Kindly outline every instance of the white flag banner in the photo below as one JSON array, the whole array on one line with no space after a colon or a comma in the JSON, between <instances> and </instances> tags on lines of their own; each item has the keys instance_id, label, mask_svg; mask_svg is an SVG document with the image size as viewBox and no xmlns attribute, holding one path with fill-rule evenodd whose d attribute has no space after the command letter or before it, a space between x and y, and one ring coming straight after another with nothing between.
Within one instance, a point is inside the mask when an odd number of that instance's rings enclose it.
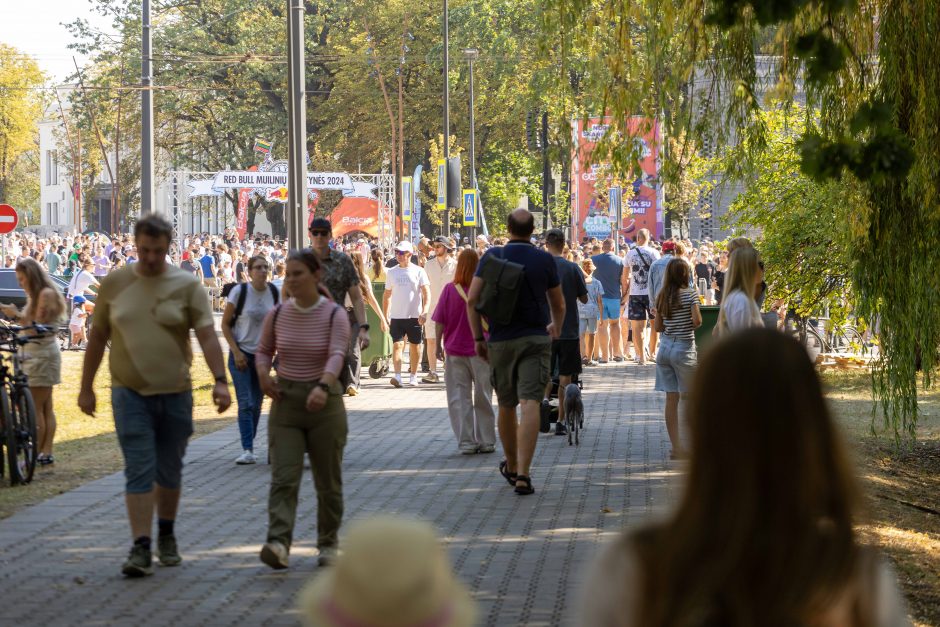
<instances>
[{"instance_id":1,"label":"white flag banner","mask_svg":"<svg viewBox=\"0 0 940 627\"><path fill-rule=\"evenodd\" d=\"M288 174L283 172L228 171L217 172L213 179L194 181L188 183L191 189L190 196L215 196L222 195L225 191L235 189L251 189L260 192L285 188L288 184ZM356 193L357 189L348 173L307 173L307 190L339 190L345 195L352 195Z\"/></svg>"}]
</instances>

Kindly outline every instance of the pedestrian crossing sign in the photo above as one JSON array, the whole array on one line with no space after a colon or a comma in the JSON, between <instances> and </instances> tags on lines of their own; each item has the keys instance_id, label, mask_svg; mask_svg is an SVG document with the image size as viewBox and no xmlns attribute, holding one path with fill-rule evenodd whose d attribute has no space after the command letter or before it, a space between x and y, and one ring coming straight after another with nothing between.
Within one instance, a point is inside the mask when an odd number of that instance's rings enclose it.
<instances>
[{"instance_id":1,"label":"pedestrian crossing sign","mask_svg":"<svg viewBox=\"0 0 940 627\"><path fill-rule=\"evenodd\" d=\"M478 226L477 206L477 191L474 189L463 189L463 226Z\"/></svg>"}]
</instances>

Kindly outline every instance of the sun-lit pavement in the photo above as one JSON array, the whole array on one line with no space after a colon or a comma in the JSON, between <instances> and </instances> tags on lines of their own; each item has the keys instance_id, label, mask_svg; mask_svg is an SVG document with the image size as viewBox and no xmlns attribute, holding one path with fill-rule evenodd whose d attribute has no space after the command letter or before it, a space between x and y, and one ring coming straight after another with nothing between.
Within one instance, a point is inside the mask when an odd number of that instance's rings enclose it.
<instances>
[{"instance_id":1,"label":"sun-lit pavement","mask_svg":"<svg viewBox=\"0 0 940 627\"><path fill-rule=\"evenodd\" d=\"M590 369L585 378L586 429L580 447L568 447L566 438L541 435L532 474L536 494L519 498L496 471L501 454L459 456L446 412L443 384L394 390L383 380L366 380L364 394L346 400L351 422L344 469L346 521L381 512L409 514L431 520L445 540L458 574L471 588L480 606L480 625L577 625L577 602L585 568L599 547L616 532L662 512L678 495L677 464L666 462L669 447L661 414L662 395L653 392L653 366L611 365ZM240 451L235 425L190 443L177 534L184 563L176 569L157 568L154 577L127 581L118 573L129 545L120 473L98 480L0 522L0 583L4 590L2 625L297 625L296 594L306 580L315 576L315 501L309 474L305 475L289 571L273 572L259 562L257 555L265 536L269 465L235 466L232 462ZM257 449L265 450L263 432Z\"/></svg>"}]
</instances>

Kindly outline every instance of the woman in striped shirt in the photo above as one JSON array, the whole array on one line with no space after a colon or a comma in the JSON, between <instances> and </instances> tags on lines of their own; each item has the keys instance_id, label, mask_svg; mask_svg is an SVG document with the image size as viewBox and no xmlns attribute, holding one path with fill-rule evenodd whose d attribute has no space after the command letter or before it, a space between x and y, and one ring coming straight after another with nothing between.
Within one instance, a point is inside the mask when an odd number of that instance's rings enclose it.
<instances>
[{"instance_id":1,"label":"woman in striped shirt","mask_svg":"<svg viewBox=\"0 0 940 627\"><path fill-rule=\"evenodd\" d=\"M275 569L287 568L305 452L309 455L317 494L317 528L320 565L330 565L337 553L338 532L343 514L341 467L347 432L347 419L338 378L344 364L350 331L345 309L318 293L321 275L319 258L311 249L290 252L286 264L285 287L292 298L274 308L265 318L256 357L256 365L262 390L274 400L268 422L272 464L272 478L269 495L269 528L267 540L261 551L261 561ZM277 355L276 380L269 372Z\"/></svg>"},{"instance_id":2,"label":"woman in striped shirt","mask_svg":"<svg viewBox=\"0 0 940 627\"><path fill-rule=\"evenodd\" d=\"M680 396L689 390L697 361L694 331L702 322L697 291L689 287L691 268L684 260L676 259L667 265L664 282L655 303L656 313L654 327L661 335L656 361L656 371L655 390L666 393L665 421L672 448L671 459L676 459L683 456L679 433L678 407Z\"/></svg>"}]
</instances>

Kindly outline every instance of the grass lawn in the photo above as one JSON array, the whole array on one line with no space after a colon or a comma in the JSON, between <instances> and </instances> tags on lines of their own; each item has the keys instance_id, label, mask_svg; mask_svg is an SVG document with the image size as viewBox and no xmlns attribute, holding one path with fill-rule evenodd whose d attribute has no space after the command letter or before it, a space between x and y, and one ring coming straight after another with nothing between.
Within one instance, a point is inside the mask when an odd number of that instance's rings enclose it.
<instances>
[{"instance_id":1,"label":"grass lawn","mask_svg":"<svg viewBox=\"0 0 940 627\"><path fill-rule=\"evenodd\" d=\"M27 486L10 487L8 480L0 483L0 519L10 516L18 509L38 503L88 482L123 469L123 462L114 429L110 398L110 377L106 355L96 379L97 406L96 417L87 416L78 409L77 403L84 352L63 351L62 382L54 391L54 403L58 425L55 439L54 454L57 462L49 467L37 467L33 482ZM216 412L211 399L214 380L201 354L196 353L193 366L195 438L235 423L237 414L233 391L233 405L222 415Z\"/></svg>"},{"instance_id":2,"label":"grass lawn","mask_svg":"<svg viewBox=\"0 0 940 627\"><path fill-rule=\"evenodd\" d=\"M823 378L835 415L855 453L860 482L865 495L866 519L860 530L865 541L879 546L894 564L912 616L918 625L940 626L940 390L935 389L920 398L921 421L917 433L917 443L896 447L890 435L876 436L871 433L872 400L868 372L828 372Z\"/></svg>"}]
</instances>

